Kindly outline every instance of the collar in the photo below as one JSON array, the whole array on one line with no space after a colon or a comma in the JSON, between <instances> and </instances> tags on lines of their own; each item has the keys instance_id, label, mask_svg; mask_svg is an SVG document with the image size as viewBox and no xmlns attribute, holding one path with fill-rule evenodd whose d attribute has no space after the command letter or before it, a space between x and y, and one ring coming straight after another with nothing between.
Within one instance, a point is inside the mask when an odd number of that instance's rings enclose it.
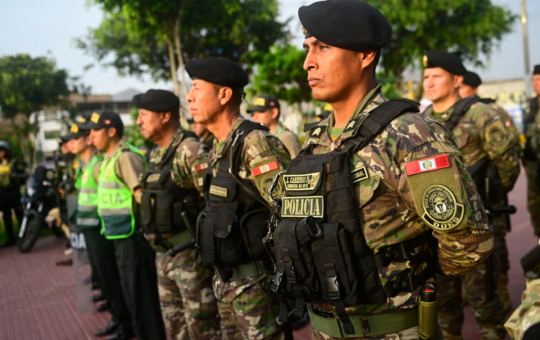
<instances>
[{"instance_id":1,"label":"collar","mask_svg":"<svg viewBox=\"0 0 540 340\"><path fill-rule=\"evenodd\" d=\"M212 161L212 163L219 159L223 157L227 151L228 148L232 141L237 129L240 125L245 119L240 115L239 115L233 124L225 140L221 143L218 142L217 138L214 139L214 147L213 145L214 155Z\"/></svg>"},{"instance_id":2,"label":"collar","mask_svg":"<svg viewBox=\"0 0 540 340\"><path fill-rule=\"evenodd\" d=\"M432 105L428 108L429 112L430 115L434 117L439 121L445 122L449 120L449 119L452 115L454 111L455 105L463 98L459 97L458 98L458 99L451 107L446 110L442 112L437 112L434 110Z\"/></svg>"}]
</instances>

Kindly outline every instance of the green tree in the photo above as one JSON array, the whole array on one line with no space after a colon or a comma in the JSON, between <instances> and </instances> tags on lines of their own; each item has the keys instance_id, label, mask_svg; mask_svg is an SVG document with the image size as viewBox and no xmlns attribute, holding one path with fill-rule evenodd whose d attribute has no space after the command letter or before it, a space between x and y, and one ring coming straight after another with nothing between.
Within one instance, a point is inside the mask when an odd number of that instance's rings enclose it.
<instances>
[{"instance_id":1,"label":"green tree","mask_svg":"<svg viewBox=\"0 0 540 340\"><path fill-rule=\"evenodd\" d=\"M395 75L396 79L395 89L400 90L403 82L402 73L408 67L422 68L422 58L425 50L441 49L450 51L461 57L463 61L472 62L477 66L483 66L480 56L489 57L504 35L510 32L512 24L517 17L504 7L494 5L490 0L366 0L382 12L387 18L393 28L392 40L383 50L381 63L382 71L385 76ZM420 81L419 89L416 94L419 99L423 95L422 81Z\"/></svg>"},{"instance_id":2,"label":"green tree","mask_svg":"<svg viewBox=\"0 0 540 340\"><path fill-rule=\"evenodd\" d=\"M138 76L149 73L154 80L163 80L172 79L177 94L179 94L176 71L180 70L184 94L187 90L183 69L184 60L210 55L227 57L241 63L245 53L252 49L267 50L275 41L285 37L285 24L277 22L278 0L169 0L93 0L93 4L101 4L105 14L103 21L97 29L91 29L85 37L76 39L77 46L93 56L102 64L115 67L120 75L128 74ZM112 57L112 62L104 61Z\"/></svg>"},{"instance_id":3,"label":"green tree","mask_svg":"<svg viewBox=\"0 0 540 340\"><path fill-rule=\"evenodd\" d=\"M247 91L249 96L254 96L261 93L276 95L280 100L284 100L291 104L298 104L302 102L308 102L312 100L311 89L307 80L307 72L303 69L303 65L306 54L305 51L298 48L292 45L275 45L268 51L254 50L246 55L245 60L248 64L252 64L255 71Z\"/></svg>"},{"instance_id":4,"label":"green tree","mask_svg":"<svg viewBox=\"0 0 540 340\"><path fill-rule=\"evenodd\" d=\"M32 164L35 160L33 147L28 136L37 129L37 124L29 124L29 118L32 113L42 110L47 107L56 107L73 111L69 99L70 87L78 78L70 78L66 70L57 68L55 60L49 57L39 57L33 58L25 53L12 56L0 57L0 105L1 115L4 119L11 120L15 132L26 161ZM25 123L21 128L15 124L15 117L22 113L25 117Z\"/></svg>"}]
</instances>

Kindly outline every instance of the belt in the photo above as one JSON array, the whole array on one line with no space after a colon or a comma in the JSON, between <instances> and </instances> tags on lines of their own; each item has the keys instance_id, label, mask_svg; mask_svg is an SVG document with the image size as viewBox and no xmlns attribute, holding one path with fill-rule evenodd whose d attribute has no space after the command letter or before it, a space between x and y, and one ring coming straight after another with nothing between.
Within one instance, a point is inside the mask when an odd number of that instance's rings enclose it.
<instances>
[{"instance_id":1,"label":"belt","mask_svg":"<svg viewBox=\"0 0 540 340\"><path fill-rule=\"evenodd\" d=\"M240 280L258 276L265 273L271 273L273 270L266 261L258 261L254 262L250 262L225 269L223 268L214 267L216 272L222 281L227 282Z\"/></svg>"},{"instance_id":2,"label":"belt","mask_svg":"<svg viewBox=\"0 0 540 340\"><path fill-rule=\"evenodd\" d=\"M324 315L319 315L311 304L307 304L308 310L313 327L324 334L337 338L345 338L368 337L383 335L391 333L396 333L413 327L418 326L418 307L401 312L370 315L349 315L356 334L348 334L344 331L343 326L338 317L333 313L325 312L319 313Z\"/></svg>"},{"instance_id":3,"label":"belt","mask_svg":"<svg viewBox=\"0 0 540 340\"><path fill-rule=\"evenodd\" d=\"M192 238L190 233L188 230L184 230L166 239L160 240L158 244L156 244L156 241L151 242L152 248L157 252L163 253L181 244L189 242Z\"/></svg>"}]
</instances>

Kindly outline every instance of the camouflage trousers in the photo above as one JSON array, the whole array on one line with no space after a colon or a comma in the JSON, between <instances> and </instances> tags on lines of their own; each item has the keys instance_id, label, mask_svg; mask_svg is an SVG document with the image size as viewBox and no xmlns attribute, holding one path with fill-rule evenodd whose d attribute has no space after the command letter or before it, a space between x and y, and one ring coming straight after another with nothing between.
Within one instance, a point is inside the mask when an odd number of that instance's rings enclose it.
<instances>
[{"instance_id":1,"label":"camouflage trousers","mask_svg":"<svg viewBox=\"0 0 540 340\"><path fill-rule=\"evenodd\" d=\"M525 333L530 326L540 323L540 280L536 279L536 280L527 279L527 287L522 296L522 303L514 312L505 324L505 326L512 339L522 339Z\"/></svg>"},{"instance_id":2,"label":"camouflage trousers","mask_svg":"<svg viewBox=\"0 0 540 340\"><path fill-rule=\"evenodd\" d=\"M157 253L158 288L162 313L166 327L173 340L188 339L220 339L219 320L217 302L212 292L211 271L196 264L196 260L192 256L193 249L188 249L172 257L163 253Z\"/></svg>"},{"instance_id":3,"label":"camouflage trousers","mask_svg":"<svg viewBox=\"0 0 540 340\"><path fill-rule=\"evenodd\" d=\"M526 172L527 180L527 189L528 209L530 213L531 217L531 222L533 226L534 230L536 236L540 237L540 183L537 183L535 179L534 162L528 161L522 161Z\"/></svg>"},{"instance_id":4,"label":"camouflage trousers","mask_svg":"<svg viewBox=\"0 0 540 340\"><path fill-rule=\"evenodd\" d=\"M463 339L462 332L462 327L464 320L463 308L464 306L461 297L462 288L475 317L481 336L483 340L492 340L504 339L506 333L503 325L506 319L506 314L498 293L495 291L491 300L488 300L486 294L486 275L487 261L484 261L474 269L467 273L462 275L445 277L443 276L437 276L438 289L437 288L438 316L439 326L441 327L445 340ZM496 290L500 271L500 265L497 250L495 250L491 257L490 261L493 261L493 275L491 279L493 283L493 289Z\"/></svg>"},{"instance_id":5,"label":"camouflage trousers","mask_svg":"<svg viewBox=\"0 0 540 340\"><path fill-rule=\"evenodd\" d=\"M278 328L275 320L278 315L278 306L272 304L267 295L266 284L267 275L236 281L228 282L224 282L216 275L214 278L214 288L215 294L218 300L218 305L221 322L222 339L233 340L242 340L246 339L255 340L285 340L285 333Z\"/></svg>"},{"instance_id":6,"label":"camouflage trousers","mask_svg":"<svg viewBox=\"0 0 540 340\"><path fill-rule=\"evenodd\" d=\"M508 274L510 268L508 248L506 242L506 238L508 223L505 215L498 215L493 218L492 224L495 232L496 243L494 244L497 248L494 254L498 256L500 272L499 275L499 279L497 282L497 291L506 313L510 312L512 308L508 288L509 279Z\"/></svg>"}]
</instances>

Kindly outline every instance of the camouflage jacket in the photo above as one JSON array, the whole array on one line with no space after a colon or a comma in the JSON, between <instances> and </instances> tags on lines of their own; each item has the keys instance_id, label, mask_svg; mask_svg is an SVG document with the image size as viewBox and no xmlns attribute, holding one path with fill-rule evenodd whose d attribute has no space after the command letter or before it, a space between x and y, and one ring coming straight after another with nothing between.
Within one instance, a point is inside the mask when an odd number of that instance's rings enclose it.
<instances>
[{"instance_id":1,"label":"camouflage jacket","mask_svg":"<svg viewBox=\"0 0 540 340\"><path fill-rule=\"evenodd\" d=\"M510 336L513 340L521 340L529 327L540 322L540 306L538 302L540 299L540 279L536 279L534 280L527 278L526 289L522 294L522 303L513 313L504 325Z\"/></svg>"},{"instance_id":2,"label":"camouflage jacket","mask_svg":"<svg viewBox=\"0 0 540 340\"><path fill-rule=\"evenodd\" d=\"M509 135L509 139L511 146L515 148L519 151L520 145L520 130L516 127L514 122L512 118L508 112L503 108L497 104L493 101L486 104L497 113L500 117L508 129Z\"/></svg>"},{"instance_id":3,"label":"camouflage jacket","mask_svg":"<svg viewBox=\"0 0 540 340\"><path fill-rule=\"evenodd\" d=\"M208 163L208 148L194 137L187 137L181 142L182 135L184 130L180 127L175 134L170 144L165 148L154 147L151 152L150 157L150 162L155 164L156 168L160 168L161 159L166 153L169 148L176 147L176 153L174 157L171 171L171 175L175 183L185 188L192 188L196 189L202 194L205 176Z\"/></svg>"},{"instance_id":4,"label":"camouflage jacket","mask_svg":"<svg viewBox=\"0 0 540 340\"><path fill-rule=\"evenodd\" d=\"M469 167L487 157L495 164L503 190L506 192L510 191L513 187L520 171L519 162L519 158L517 150L511 142L511 134L505 122L497 112L481 102L477 102L471 106L453 129L452 132L457 143L458 148L462 152L465 166ZM423 114L428 117L438 121L444 124L453 114L454 106L441 113L435 113L431 105Z\"/></svg>"},{"instance_id":5,"label":"camouflage jacket","mask_svg":"<svg viewBox=\"0 0 540 340\"><path fill-rule=\"evenodd\" d=\"M266 131L260 130L255 130L246 135L244 142L243 149L241 153L238 177L242 180L245 185L257 192L272 206L272 203L267 193L270 185L274 177L289 166L290 158L282 143L278 138ZM217 277L214 279L215 293L219 300L226 300L230 301L250 286L262 280L266 274L260 276L246 279L229 282L222 282ZM229 133L224 141L219 143L216 138L209 156L214 176L216 175L220 160L225 156L227 149L232 145L232 140L239 125L245 120L240 115L233 124ZM275 161L277 164L278 168L255 176L252 170Z\"/></svg>"},{"instance_id":6,"label":"camouflage jacket","mask_svg":"<svg viewBox=\"0 0 540 340\"><path fill-rule=\"evenodd\" d=\"M353 185L357 200L358 212L367 244L375 254L383 247L415 238L425 233L432 233L438 242L438 264L445 274L454 275L469 271L489 255L493 246L493 235L482 203L471 178L463 164L463 159L452 137L442 125L415 113L406 113L395 119L363 149L356 152L350 160L351 171L365 167L368 175ZM330 131L333 124L333 114L320 122L316 128L312 129L304 145L315 144L313 154L323 154L342 147L351 138L369 112L387 100L382 93L378 84L360 103L341 134L332 142ZM450 217L446 231L432 229L426 218L434 214L432 205L428 200L434 193L448 197L448 202L462 207L463 214L455 221ZM364 305L348 308L349 313L372 314L415 307L419 293L418 289L412 292L402 292L382 305ZM404 271L412 267L408 262L394 262L378 271L382 284L395 280ZM428 163L438 156L448 160L447 165L440 169L431 162L431 171L416 173L405 169L407 164L430 167ZM319 307L332 311L332 306L325 304Z\"/></svg>"}]
</instances>

